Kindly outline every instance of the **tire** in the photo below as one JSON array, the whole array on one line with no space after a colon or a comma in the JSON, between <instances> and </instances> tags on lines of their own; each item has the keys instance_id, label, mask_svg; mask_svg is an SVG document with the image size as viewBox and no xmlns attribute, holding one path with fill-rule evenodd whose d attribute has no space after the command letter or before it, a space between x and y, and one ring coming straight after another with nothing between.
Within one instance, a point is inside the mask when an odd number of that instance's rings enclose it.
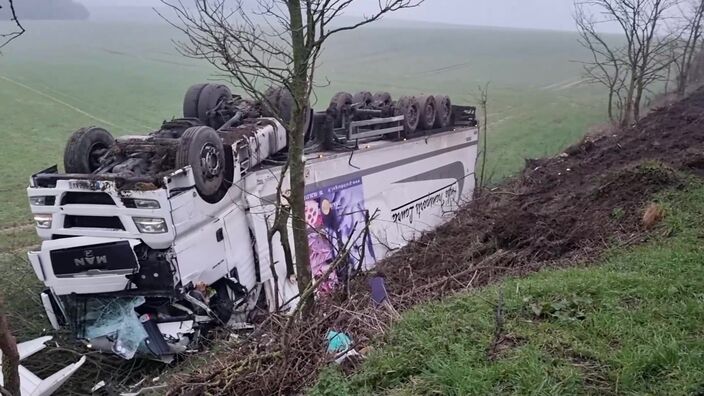
<instances>
[{"instance_id":1,"label":"tire","mask_svg":"<svg viewBox=\"0 0 704 396\"><path fill-rule=\"evenodd\" d=\"M224 102L226 102L232 99L232 94L230 90L227 86L218 84L207 84L200 93L198 101L198 117L204 124L216 129L217 129L224 124L227 120L223 119L219 114L212 112L216 109Z\"/></svg>"},{"instance_id":2,"label":"tire","mask_svg":"<svg viewBox=\"0 0 704 396\"><path fill-rule=\"evenodd\" d=\"M278 119L285 124L284 126L288 129L290 123L293 115L293 110L294 102L293 97L289 91L283 87L269 87L264 95L266 99L264 104L262 102L262 115L265 117L270 117Z\"/></svg>"},{"instance_id":3,"label":"tire","mask_svg":"<svg viewBox=\"0 0 704 396\"><path fill-rule=\"evenodd\" d=\"M184 97L183 104L183 114L184 118L198 118L198 101L202 90L209 84L203 83L193 85L188 89Z\"/></svg>"},{"instance_id":4,"label":"tire","mask_svg":"<svg viewBox=\"0 0 704 396\"><path fill-rule=\"evenodd\" d=\"M346 92L338 92L331 100L330 107L334 107L336 116L335 119L335 127L339 128L343 126L343 121L351 112L354 99L352 95Z\"/></svg>"},{"instance_id":5,"label":"tire","mask_svg":"<svg viewBox=\"0 0 704 396\"><path fill-rule=\"evenodd\" d=\"M370 92L364 91L363 91L356 93L353 97L353 103L356 104L360 104L363 106L361 107L366 107L370 106L373 102L373 96Z\"/></svg>"},{"instance_id":6,"label":"tire","mask_svg":"<svg viewBox=\"0 0 704 396\"><path fill-rule=\"evenodd\" d=\"M109 150L114 145L115 141L112 135L105 129L97 127L86 127L78 130L72 134L67 143L64 153L64 167L66 173L90 174L100 168L100 160Z\"/></svg>"},{"instance_id":7,"label":"tire","mask_svg":"<svg viewBox=\"0 0 704 396\"><path fill-rule=\"evenodd\" d=\"M215 203L221 200L226 192L226 164L225 152L222 141L215 130L206 126L188 128L181 137L177 151L175 164L178 169L188 165L192 168L196 189L202 198L210 203Z\"/></svg>"},{"instance_id":8,"label":"tire","mask_svg":"<svg viewBox=\"0 0 704 396\"><path fill-rule=\"evenodd\" d=\"M445 128L449 127L451 123L452 113L452 105L450 97L446 95L437 95L435 96L437 115L436 113L435 128Z\"/></svg>"},{"instance_id":9,"label":"tire","mask_svg":"<svg viewBox=\"0 0 704 396\"><path fill-rule=\"evenodd\" d=\"M392 97L389 92L378 92L373 95L373 102L375 106L380 107L390 106L393 102Z\"/></svg>"},{"instance_id":10,"label":"tire","mask_svg":"<svg viewBox=\"0 0 704 396\"><path fill-rule=\"evenodd\" d=\"M404 138L413 136L418 129L420 117L420 106L416 98L411 96L405 96L400 98L396 105L395 112L396 115L403 115L404 119L403 124L404 130L402 134Z\"/></svg>"},{"instance_id":11,"label":"tire","mask_svg":"<svg viewBox=\"0 0 704 396\"><path fill-rule=\"evenodd\" d=\"M437 110L436 102L434 96L427 95L429 96L421 96L417 98L420 106L419 128L423 130L429 130L433 129L436 121Z\"/></svg>"}]
</instances>

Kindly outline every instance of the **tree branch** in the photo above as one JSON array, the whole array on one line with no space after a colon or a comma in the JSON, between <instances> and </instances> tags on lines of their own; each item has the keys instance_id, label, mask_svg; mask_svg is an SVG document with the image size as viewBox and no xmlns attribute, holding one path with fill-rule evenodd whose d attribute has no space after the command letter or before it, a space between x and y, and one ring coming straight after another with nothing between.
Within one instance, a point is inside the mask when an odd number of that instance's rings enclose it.
<instances>
[{"instance_id":1,"label":"tree branch","mask_svg":"<svg viewBox=\"0 0 704 396\"><path fill-rule=\"evenodd\" d=\"M8 0L9 4L10 14L10 20L15 24L16 30L9 33L4 33L0 34L0 50L11 42L19 37L27 31L22 24L17 16L14 4L14 0ZM3 7L0 3L0 11Z\"/></svg>"}]
</instances>

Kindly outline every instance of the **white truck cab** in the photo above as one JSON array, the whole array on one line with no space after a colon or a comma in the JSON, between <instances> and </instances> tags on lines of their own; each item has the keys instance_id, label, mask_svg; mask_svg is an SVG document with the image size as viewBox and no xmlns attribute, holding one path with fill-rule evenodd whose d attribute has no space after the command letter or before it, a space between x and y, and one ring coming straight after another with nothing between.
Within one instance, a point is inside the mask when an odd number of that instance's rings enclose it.
<instances>
[{"instance_id":1,"label":"white truck cab","mask_svg":"<svg viewBox=\"0 0 704 396\"><path fill-rule=\"evenodd\" d=\"M59 173L56 166L33 175L27 191L38 234L43 240L40 250L27 253L35 274L47 286L41 297L53 327L69 326L90 347L115 353L128 359L138 355L167 361L190 348L204 330L216 324L244 324L255 307L264 305L272 311L294 307L298 294L294 269L286 265L284 250L276 238L269 247L267 233L273 219L279 178L286 149L286 129L279 121L259 115L237 125L230 121L243 118L238 104L229 113L213 126L214 114L202 114L179 131L167 127L147 137L118 138L113 145L97 131L99 144L86 145L83 139L94 131L86 128L68 143L66 154L75 154L79 143L88 148L90 170L79 173L69 171L81 158L65 158L67 173ZM348 265L364 271L419 235L443 223L460 204L473 196L478 133L472 107L447 107L447 123L414 135L408 132L409 119L424 103L382 114L387 102L354 103L351 94L349 102L316 114L311 123L311 132L327 122L335 144L313 144L306 154L306 209L313 276L321 277L336 256L336 242L356 240ZM188 91L183 115L189 118L188 101L194 89L205 95L224 92L204 83ZM346 268L331 273L324 286L332 288L350 272ZM368 237L358 238L363 222L375 213ZM140 173L160 160L167 165ZM418 119L410 121L412 129L418 129ZM288 189L288 180L284 180L282 192ZM98 153L101 161L91 162ZM224 95L229 104L233 97Z\"/></svg>"}]
</instances>

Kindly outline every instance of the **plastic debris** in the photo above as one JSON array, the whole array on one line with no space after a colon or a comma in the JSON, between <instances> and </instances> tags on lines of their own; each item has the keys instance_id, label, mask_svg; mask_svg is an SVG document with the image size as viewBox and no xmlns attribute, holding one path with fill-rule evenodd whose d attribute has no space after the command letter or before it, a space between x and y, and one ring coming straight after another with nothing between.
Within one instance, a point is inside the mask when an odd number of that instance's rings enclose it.
<instances>
[{"instance_id":1,"label":"plastic debris","mask_svg":"<svg viewBox=\"0 0 704 396\"><path fill-rule=\"evenodd\" d=\"M93 393L104 387L105 387L106 384L105 381L100 381L93 386L91 390L91 393Z\"/></svg>"},{"instance_id":2,"label":"plastic debris","mask_svg":"<svg viewBox=\"0 0 704 396\"><path fill-rule=\"evenodd\" d=\"M349 351L352 347L352 341L350 337L344 333L331 330L327 332L326 338L328 341L328 349L327 349L329 353L338 353L345 352Z\"/></svg>"},{"instance_id":3,"label":"plastic debris","mask_svg":"<svg viewBox=\"0 0 704 396\"><path fill-rule=\"evenodd\" d=\"M356 357L361 357L363 356L354 349L351 349L337 357L334 361L338 364L342 364L345 360Z\"/></svg>"}]
</instances>

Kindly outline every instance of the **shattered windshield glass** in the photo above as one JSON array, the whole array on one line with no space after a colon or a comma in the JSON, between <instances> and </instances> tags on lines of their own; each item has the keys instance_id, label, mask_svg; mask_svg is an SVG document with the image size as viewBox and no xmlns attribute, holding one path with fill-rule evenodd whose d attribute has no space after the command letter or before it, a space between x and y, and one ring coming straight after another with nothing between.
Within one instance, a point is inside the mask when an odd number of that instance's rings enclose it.
<instances>
[{"instance_id":1,"label":"shattered windshield glass","mask_svg":"<svg viewBox=\"0 0 704 396\"><path fill-rule=\"evenodd\" d=\"M145 303L144 297L89 297L87 298L76 299L72 301L76 319L75 324L77 335L81 338L89 340L105 337L112 342L112 351L125 359L130 359L134 357L141 344L148 336L140 320L135 308Z\"/></svg>"}]
</instances>

